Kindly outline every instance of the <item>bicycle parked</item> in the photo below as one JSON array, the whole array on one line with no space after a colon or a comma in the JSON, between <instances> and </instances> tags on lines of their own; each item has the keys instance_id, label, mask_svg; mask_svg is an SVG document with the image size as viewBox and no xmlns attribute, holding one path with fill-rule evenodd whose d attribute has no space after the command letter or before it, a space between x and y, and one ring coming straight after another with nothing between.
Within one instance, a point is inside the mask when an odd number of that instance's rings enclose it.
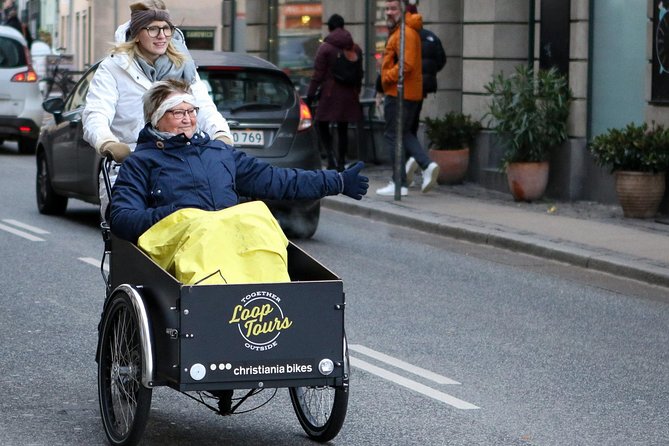
<instances>
[{"instance_id":1,"label":"bicycle parked","mask_svg":"<svg viewBox=\"0 0 669 446\"><path fill-rule=\"evenodd\" d=\"M63 67L72 65L72 55L62 54L63 53L53 56L47 56L47 70L48 76L43 79L45 85L43 94L45 99L51 96L52 92L59 92L64 99L76 84L76 80L73 76L81 73Z\"/></svg>"}]
</instances>

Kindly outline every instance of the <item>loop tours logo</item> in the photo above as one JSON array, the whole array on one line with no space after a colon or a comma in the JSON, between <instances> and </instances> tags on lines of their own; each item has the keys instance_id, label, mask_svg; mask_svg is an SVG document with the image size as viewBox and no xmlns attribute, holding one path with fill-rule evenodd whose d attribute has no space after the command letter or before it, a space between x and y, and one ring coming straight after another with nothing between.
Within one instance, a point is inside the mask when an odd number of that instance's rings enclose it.
<instances>
[{"instance_id":1,"label":"loop tours logo","mask_svg":"<svg viewBox=\"0 0 669 446\"><path fill-rule=\"evenodd\" d=\"M277 339L283 331L291 327L293 322L284 314L280 304L280 297L268 291L256 291L245 296L238 305L233 308L232 315L228 323L237 325L239 332L245 341L245 347L254 351L264 351L272 349L278 345Z\"/></svg>"}]
</instances>

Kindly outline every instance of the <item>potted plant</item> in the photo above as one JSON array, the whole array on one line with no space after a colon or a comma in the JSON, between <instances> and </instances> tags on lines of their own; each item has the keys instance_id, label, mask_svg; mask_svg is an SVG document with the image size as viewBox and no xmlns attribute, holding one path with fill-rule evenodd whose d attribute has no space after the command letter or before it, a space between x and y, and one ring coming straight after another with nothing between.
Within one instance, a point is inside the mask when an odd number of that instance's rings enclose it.
<instances>
[{"instance_id":1,"label":"potted plant","mask_svg":"<svg viewBox=\"0 0 669 446\"><path fill-rule=\"evenodd\" d=\"M445 114L441 117L425 119L426 134L430 142L428 151L430 158L438 164L440 168L438 179L438 184L454 184L461 183L466 175L469 163L469 150L481 128L481 123L470 116L462 113L453 111Z\"/></svg>"},{"instance_id":2,"label":"potted plant","mask_svg":"<svg viewBox=\"0 0 669 446\"><path fill-rule=\"evenodd\" d=\"M626 127L609 129L604 133L596 137L588 144L588 148L598 166L610 168L615 177L616 192L625 217L632 218L651 218L656 215L665 191L665 173L669 165L669 130L660 125L655 125L628 123Z\"/></svg>"},{"instance_id":3,"label":"potted plant","mask_svg":"<svg viewBox=\"0 0 669 446\"><path fill-rule=\"evenodd\" d=\"M562 143L567 139L567 123L572 95L567 78L555 69L536 71L524 64L518 65L512 75L506 76L502 73L494 77L484 88L491 96L490 108L486 115L491 118L489 125L497 134L505 150L502 159L502 168L506 169L508 184L515 201L532 201L543 197L547 183L549 170L548 159L551 150Z\"/></svg>"}]
</instances>

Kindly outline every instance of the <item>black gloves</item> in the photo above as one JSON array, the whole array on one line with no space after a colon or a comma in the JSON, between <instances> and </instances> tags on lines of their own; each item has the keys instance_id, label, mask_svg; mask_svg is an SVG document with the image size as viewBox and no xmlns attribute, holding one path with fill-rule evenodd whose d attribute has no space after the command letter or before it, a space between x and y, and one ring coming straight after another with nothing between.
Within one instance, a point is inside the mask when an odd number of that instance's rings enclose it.
<instances>
[{"instance_id":1,"label":"black gloves","mask_svg":"<svg viewBox=\"0 0 669 446\"><path fill-rule=\"evenodd\" d=\"M364 162L359 161L342 172L340 174L342 182L342 193L356 200L361 200L362 196L365 195L369 186L369 181L368 177L360 175L360 171L364 168Z\"/></svg>"}]
</instances>

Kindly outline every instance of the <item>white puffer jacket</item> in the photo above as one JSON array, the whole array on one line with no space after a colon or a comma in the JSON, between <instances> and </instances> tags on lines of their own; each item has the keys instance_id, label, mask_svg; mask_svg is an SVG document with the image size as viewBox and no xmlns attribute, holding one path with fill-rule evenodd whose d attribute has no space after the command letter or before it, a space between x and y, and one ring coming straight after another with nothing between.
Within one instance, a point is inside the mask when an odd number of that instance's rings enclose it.
<instances>
[{"instance_id":1,"label":"white puffer jacket","mask_svg":"<svg viewBox=\"0 0 669 446\"><path fill-rule=\"evenodd\" d=\"M93 78L87 94L86 105L82 115L84 134L84 139L99 152L102 145L108 141L127 143L133 151L137 137L144 124L142 96L152 85L135 60L131 60L126 54L111 54L102 61ZM191 88L200 108L198 122L200 128L213 137L220 131L232 140L231 133L227 122L218 111L207 91L206 87L197 74Z\"/></svg>"}]
</instances>

